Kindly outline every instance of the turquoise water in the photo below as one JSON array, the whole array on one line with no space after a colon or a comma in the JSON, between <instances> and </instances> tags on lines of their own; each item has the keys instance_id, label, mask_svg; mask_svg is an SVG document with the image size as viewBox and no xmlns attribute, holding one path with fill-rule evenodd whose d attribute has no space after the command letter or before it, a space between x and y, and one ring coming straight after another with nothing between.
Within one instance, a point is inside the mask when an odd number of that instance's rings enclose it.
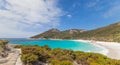
<instances>
[{"instance_id":1,"label":"turquoise water","mask_svg":"<svg viewBox=\"0 0 120 65\"><path fill-rule=\"evenodd\" d=\"M51 48L53 49L56 48L69 49L76 51L80 51L91 52L98 52L98 53L102 51L103 49L99 47L89 43L81 42L74 41L70 40L34 40L20 39L9 39L10 43L10 44L14 44L27 45L37 45L42 46L47 45Z\"/></svg>"}]
</instances>

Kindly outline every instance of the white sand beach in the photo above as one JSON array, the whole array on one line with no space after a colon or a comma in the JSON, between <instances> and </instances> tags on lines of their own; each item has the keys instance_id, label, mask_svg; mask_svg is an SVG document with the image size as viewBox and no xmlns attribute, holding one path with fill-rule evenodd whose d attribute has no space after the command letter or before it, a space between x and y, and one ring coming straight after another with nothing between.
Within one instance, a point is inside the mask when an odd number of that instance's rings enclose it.
<instances>
[{"instance_id":1,"label":"white sand beach","mask_svg":"<svg viewBox=\"0 0 120 65\"><path fill-rule=\"evenodd\" d=\"M87 42L97 45L102 46L102 47L107 49L108 51L108 53L107 54L103 54L110 58L120 60L120 51L119 53L120 49L120 43L110 42L105 42L97 41L83 40L74 40L77 41L83 42ZM103 49L103 51L104 51L104 50Z\"/></svg>"},{"instance_id":2,"label":"white sand beach","mask_svg":"<svg viewBox=\"0 0 120 65\"><path fill-rule=\"evenodd\" d=\"M120 51L119 53L120 49L120 43L110 42L98 42L100 41L96 42L96 44L97 44L104 47L108 49L109 51L107 55L109 57L113 59L117 59L120 60Z\"/></svg>"}]
</instances>

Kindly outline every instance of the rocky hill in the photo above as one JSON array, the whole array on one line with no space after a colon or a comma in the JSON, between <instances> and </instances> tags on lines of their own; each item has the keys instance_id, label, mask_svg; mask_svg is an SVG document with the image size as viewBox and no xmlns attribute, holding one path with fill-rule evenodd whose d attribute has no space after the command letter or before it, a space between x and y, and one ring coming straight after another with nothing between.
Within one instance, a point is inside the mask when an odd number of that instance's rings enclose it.
<instances>
[{"instance_id":1,"label":"rocky hill","mask_svg":"<svg viewBox=\"0 0 120 65\"><path fill-rule=\"evenodd\" d=\"M51 29L41 34L36 35L30 38L34 38L49 39L85 39L89 40L87 39L92 40L96 40L105 41L109 41L120 42L120 22L113 24L107 26L92 30L86 31L85 30L73 29L62 31L55 29Z\"/></svg>"},{"instance_id":2,"label":"rocky hill","mask_svg":"<svg viewBox=\"0 0 120 65\"><path fill-rule=\"evenodd\" d=\"M61 31L57 29L51 29L42 33L31 37L31 38L35 38L36 40L36 38L43 39L73 39L73 37L76 33L77 34L84 32L85 30L72 29L63 31Z\"/></svg>"}]
</instances>

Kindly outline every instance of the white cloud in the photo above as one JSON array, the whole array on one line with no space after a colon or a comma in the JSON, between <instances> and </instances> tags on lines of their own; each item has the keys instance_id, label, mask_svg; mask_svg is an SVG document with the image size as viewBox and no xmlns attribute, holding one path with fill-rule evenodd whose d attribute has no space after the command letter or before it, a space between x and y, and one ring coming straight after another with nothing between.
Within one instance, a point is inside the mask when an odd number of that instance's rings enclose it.
<instances>
[{"instance_id":1,"label":"white cloud","mask_svg":"<svg viewBox=\"0 0 120 65\"><path fill-rule=\"evenodd\" d=\"M69 14L68 13L67 17L70 18L73 16Z\"/></svg>"},{"instance_id":2,"label":"white cloud","mask_svg":"<svg viewBox=\"0 0 120 65\"><path fill-rule=\"evenodd\" d=\"M87 3L87 7L93 7L97 5L100 1L101 0L94 0L94 1Z\"/></svg>"},{"instance_id":3,"label":"white cloud","mask_svg":"<svg viewBox=\"0 0 120 65\"><path fill-rule=\"evenodd\" d=\"M39 30L43 31L51 27L55 27L59 25L59 19L62 13L62 10L58 7L57 6L58 0L0 0L0 37L27 37L31 35L35 35L32 33L37 33L41 31Z\"/></svg>"}]
</instances>

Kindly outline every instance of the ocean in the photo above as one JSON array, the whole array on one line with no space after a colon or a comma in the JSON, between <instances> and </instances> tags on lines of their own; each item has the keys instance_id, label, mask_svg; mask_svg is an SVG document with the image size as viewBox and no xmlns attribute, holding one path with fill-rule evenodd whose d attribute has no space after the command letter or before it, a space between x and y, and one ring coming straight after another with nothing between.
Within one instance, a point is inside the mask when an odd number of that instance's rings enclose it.
<instances>
[{"instance_id":1,"label":"ocean","mask_svg":"<svg viewBox=\"0 0 120 65\"><path fill-rule=\"evenodd\" d=\"M9 40L9 44L14 44L27 45L27 46L31 45L35 45L42 46L47 45L51 48L54 49L55 48L59 48L71 50L78 51L90 52L99 53L104 53L104 48L91 44L86 42L82 42L70 40L31 40L23 38L6 38L6 40Z\"/></svg>"}]
</instances>

